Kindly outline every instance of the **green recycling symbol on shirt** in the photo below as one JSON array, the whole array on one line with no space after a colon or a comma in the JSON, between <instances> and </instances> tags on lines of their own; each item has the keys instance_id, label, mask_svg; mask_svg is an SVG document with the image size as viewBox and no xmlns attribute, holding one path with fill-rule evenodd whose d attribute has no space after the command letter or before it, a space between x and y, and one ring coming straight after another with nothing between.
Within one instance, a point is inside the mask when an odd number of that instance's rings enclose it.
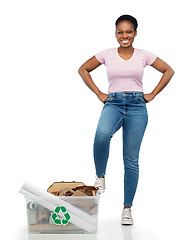
<instances>
[{"instance_id":1,"label":"green recycling symbol on shirt","mask_svg":"<svg viewBox=\"0 0 194 240\"><path fill-rule=\"evenodd\" d=\"M62 206L57 206L59 207L56 207L54 212L52 214L52 218L53 222L57 225L62 225L64 226L68 224L70 219L70 217L69 213L68 213L66 208ZM63 213L64 213L64 216L62 220L61 218L62 217L58 218L58 215L60 211Z\"/></svg>"}]
</instances>

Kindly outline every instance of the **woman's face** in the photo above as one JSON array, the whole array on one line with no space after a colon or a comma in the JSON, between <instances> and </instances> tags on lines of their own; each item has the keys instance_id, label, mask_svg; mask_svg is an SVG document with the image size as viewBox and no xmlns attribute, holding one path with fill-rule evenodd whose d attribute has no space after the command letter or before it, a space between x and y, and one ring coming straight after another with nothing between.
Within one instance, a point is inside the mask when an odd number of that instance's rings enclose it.
<instances>
[{"instance_id":1,"label":"woman's face","mask_svg":"<svg viewBox=\"0 0 194 240\"><path fill-rule=\"evenodd\" d=\"M134 31L134 28L132 23L128 21L124 21L126 20L122 21L117 25L116 34L116 36L117 40L121 47L127 48L128 47L132 46L132 44L136 35L137 35L137 31Z\"/></svg>"}]
</instances>

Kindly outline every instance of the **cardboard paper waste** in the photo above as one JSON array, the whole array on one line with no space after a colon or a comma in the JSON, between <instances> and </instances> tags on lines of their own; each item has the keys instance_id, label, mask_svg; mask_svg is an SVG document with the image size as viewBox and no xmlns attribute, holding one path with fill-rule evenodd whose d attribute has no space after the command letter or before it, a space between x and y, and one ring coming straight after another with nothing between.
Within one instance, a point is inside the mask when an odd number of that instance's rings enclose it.
<instances>
[{"instance_id":1,"label":"cardboard paper waste","mask_svg":"<svg viewBox=\"0 0 194 240\"><path fill-rule=\"evenodd\" d=\"M96 196L99 189L93 186L88 186L81 182L65 182L61 181L63 182L56 182L51 185L47 190L50 193L56 196Z\"/></svg>"},{"instance_id":2,"label":"cardboard paper waste","mask_svg":"<svg viewBox=\"0 0 194 240\"><path fill-rule=\"evenodd\" d=\"M34 185L28 182L24 182L23 186L21 187L20 192L26 196L27 206L28 224L30 233L75 233L95 233L97 230L98 206L100 196L97 188L91 186L87 186L80 182L57 182L52 184L46 191L41 189Z\"/></svg>"}]
</instances>

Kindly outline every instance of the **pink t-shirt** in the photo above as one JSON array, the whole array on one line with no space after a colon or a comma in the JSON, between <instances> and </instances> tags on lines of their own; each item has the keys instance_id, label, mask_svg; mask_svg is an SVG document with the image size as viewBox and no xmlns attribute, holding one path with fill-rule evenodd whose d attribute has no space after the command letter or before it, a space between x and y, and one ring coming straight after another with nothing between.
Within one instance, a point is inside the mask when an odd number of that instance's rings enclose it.
<instances>
[{"instance_id":1,"label":"pink t-shirt","mask_svg":"<svg viewBox=\"0 0 194 240\"><path fill-rule=\"evenodd\" d=\"M95 55L96 59L107 67L107 72L109 87L108 91L109 93L116 92L143 92L143 85L142 80L144 72L144 68L148 65L150 65L155 61L157 57L153 54L144 50L139 49L135 48L132 56L129 60L125 60L120 57L118 53L118 48L112 48L100 52Z\"/></svg>"}]
</instances>

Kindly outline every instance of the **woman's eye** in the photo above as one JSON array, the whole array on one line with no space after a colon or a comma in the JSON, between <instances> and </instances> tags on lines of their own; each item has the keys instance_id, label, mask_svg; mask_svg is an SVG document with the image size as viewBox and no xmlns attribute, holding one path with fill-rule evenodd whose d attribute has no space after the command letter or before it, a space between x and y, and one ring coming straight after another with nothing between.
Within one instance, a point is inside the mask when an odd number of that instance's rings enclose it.
<instances>
[{"instance_id":1,"label":"woman's eye","mask_svg":"<svg viewBox=\"0 0 194 240\"><path fill-rule=\"evenodd\" d=\"M132 31L128 31L125 33L130 34L132 33ZM123 32L117 32L117 34L123 34Z\"/></svg>"}]
</instances>

